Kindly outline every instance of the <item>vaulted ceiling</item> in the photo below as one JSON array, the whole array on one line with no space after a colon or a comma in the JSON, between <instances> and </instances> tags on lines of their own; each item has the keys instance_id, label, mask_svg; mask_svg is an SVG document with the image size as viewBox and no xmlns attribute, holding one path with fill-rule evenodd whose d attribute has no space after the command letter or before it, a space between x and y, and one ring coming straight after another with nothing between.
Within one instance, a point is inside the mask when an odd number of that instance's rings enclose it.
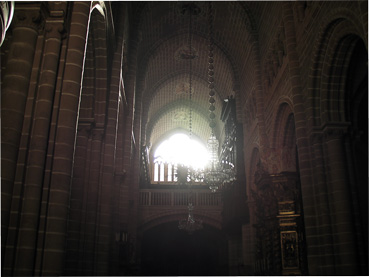
<instances>
[{"instance_id":1,"label":"vaulted ceiling","mask_svg":"<svg viewBox=\"0 0 369 277\"><path fill-rule=\"evenodd\" d=\"M142 124L143 138L146 144L154 145L170 133L179 130L189 131L191 110L193 136L198 138L205 144L211 133L209 114L208 62L209 46L209 2L192 2L196 7L198 14L191 14L185 10L189 2L177 1L167 1L159 2L153 1L133 5L140 37L138 52L137 69L138 77L137 90L142 98L143 118ZM220 116L224 99L235 96L235 89L239 87L240 79L239 73L244 65L246 58L244 49L249 40L254 24L249 15L249 8L245 2L212 2L214 52L214 64L215 106L216 122L215 133L218 138L222 135L223 125ZM189 44L192 44L191 53L195 58L188 58ZM189 95L190 78L192 87L191 100Z\"/></svg>"}]
</instances>

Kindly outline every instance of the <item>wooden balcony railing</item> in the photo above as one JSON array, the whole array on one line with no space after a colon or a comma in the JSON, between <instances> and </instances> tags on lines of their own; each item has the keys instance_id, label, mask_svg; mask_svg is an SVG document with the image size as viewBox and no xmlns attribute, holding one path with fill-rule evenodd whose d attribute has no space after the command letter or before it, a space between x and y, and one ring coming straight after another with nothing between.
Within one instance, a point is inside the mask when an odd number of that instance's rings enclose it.
<instances>
[{"instance_id":1,"label":"wooden balcony railing","mask_svg":"<svg viewBox=\"0 0 369 277\"><path fill-rule=\"evenodd\" d=\"M202 190L196 190L192 192L187 190L173 189L141 189L139 196L139 204L142 206L187 206L192 198L192 202L195 206L200 207L202 206L207 207L215 207L220 208L222 205L220 194L216 193L213 193L206 189Z\"/></svg>"}]
</instances>

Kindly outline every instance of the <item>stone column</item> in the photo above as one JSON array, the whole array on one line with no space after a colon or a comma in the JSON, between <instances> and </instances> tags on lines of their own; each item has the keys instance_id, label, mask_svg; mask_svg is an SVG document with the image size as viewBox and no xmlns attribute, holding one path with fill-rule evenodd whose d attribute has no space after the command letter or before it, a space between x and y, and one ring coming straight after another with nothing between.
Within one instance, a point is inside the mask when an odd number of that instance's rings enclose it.
<instances>
[{"instance_id":1,"label":"stone column","mask_svg":"<svg viewBox=\"0 0 369 277\"><path fill-rule=\"evenodd\" d=\"M346 173L347 169L345 163L346 159L344 147L344 135L346 132L346 126L329 126L324 129L327 166L329 175L328 186L329 192L330 215L332 220L333 238L333 244L335 256L335 262L336 274L345 275L360 275L360 270L355 241L355 234L352 210L351 201L351 192L349 186L348 177Z\"/></svg>"},{"instance_id":2,"label":"stone column","mask_svg":"<svg viewBox=\"0 0 369 277\"><path fill-rule=\"evenodd\" d=\"M70 196L70 190L75 147L76 131L78 116L82 79L89 26L89 22L91 2L73 2L71 14L70 32L63 79L58 120L57 123L55 143L53 163L49 193L49 199L45 231L45 247L44 249L42 275L59 275L63 274L65 254L66 234Z\"/></svg>"},{"instance_id":3,"label":"stone column","mask_svg":"<svg viewBox=\"0 0 369 277\"><path fill-rule=\"evenodd\" d=\"M23 123L25 108L36 45L39 29L41 25L40 4L36 4L25 8L20 4L16 6L12 29L13 36L10 47L6 69L2 82L1 93L1 211L1 222L2 226L1 233L2 257L4 257L4 248L6 244L11 204L19 146Z\"/></svg>"},{"instance_id":4,"label":"stone column","mask_svg":"<svg viewBox=\"0 0 369 277\"><path fill-rule=\"evenodd\" d=\"M123 53L121 44L114 56L111 74L111 80L108 106L106 130L104 141L104 153L103 162L102 181L103 185L101 189L100 199L99 222L98 253L98 260L97 275L108 275L111 271L109 266L111 259L109 253L114 250L112 249L114 241L113 224L112 218L113 210L113 205L115 198L113 194L114 192L114 178L116 158L118 122L119 114L119 90L121 78L122 58Z\"/></svg>"},{"instance_id":5,"label":"stone column","mask_svg":"<svg viewBox=\"0 0 369 277\"><path fill-rule=\"evenodd\" d=\"M327 188L326 169L324 162L323 135L320 131L313 134L312 142L313 140L314 158L314 177L316 200L316 208L318 212L317 218L317 222L319 234L318 240L319 244L315 246L313 252L320 256L323 266L320 266L319 271L321 275L335 275L334 264L334 255L332 233L332 228L330 215L330 211Z\"/></svg>"},{"instance_id":6,"label":"stone column","mask_svg":"<svg viewBox=\"0 0 369 277\"><path fill-rule=\"evenodd\" d=\"M249 40L250 44L252 44L252 55L254 58L254 62L256 81L256 85L255 89L256 95L256 115L260 141L260 154L263 161L267 154L270 143L266 134L266 129L264 115L264 102L265 98L264 97L266 93L266 86L263 91L262 83L261 62L259 42L255 33L252 39Z\"/></svg>"},{"instance_id":7,"label":"stone column","mask_svg":"<svg viewBox=\"0 0 369 277\"><path fill-rule=\"evenodd\" d=\"M83 242L84 246L83 255L83 273L89 275L96 275L95 271L97 267L96 260L97 255L96 254L97 249L96 245L98 240L97 236L98 232L98 216L99 196L101 192L100 187L102 183L101 176L101 164L103 148L102 141L103 141L104 129L96 127L92 129L91 136L91 145L89 175L87 178L87 188L85 192L86 196L86 208L83 232L85 237Z\"/></svg>"},{"instance_id":8,"label":"stone column","mask_svg":"<svg viewBox=\"0 0 369 277\"><path fill-rule=\"evenodd\" d=\"M37 95L34 111L34 117L29 146L27 171L25 176L22 209L19 226L19 237L15 270L15 275L32 275L34 269L35 251L37 240L37 236L39 225L39 216L46 157L46 153L48 144L49 132L54 95L57 71L59 63L59 56L61 45L61 36L64 29L63 18L54 15L59 13L63 17L66 6L64 2L64 7L57 7L60 9L52 11L50 16L46 21L44 51Z\"/></svg>"},{"instance_id":9,"label":"stone column","mask_svg":"<svg viewBox=\"0 0 369 277\"><path fill-rule=\"evenodd\" d=\"M70 212L68 224L68 238L66 251L67 253L65 265L65 275L82 275L83 273L80 266L83 255L84 237L81 233L83 224L85 221L83 212L85 204L85 200L87 193L87 189L85 189L85 185L88 181L88 174L89 170L86 170L90 162L88 152L90 144L89 139L91 132L92 126L91 122L83 122L79 121L74 164L72 185L71 190Z\"/></svg>"},{"instance_id":10,"label":"stone column","mask_svg":"<svg viewBox=\"0 0 369 277\"><path fill-rule=\"evenodd\" d=\"M140 41L140 32L138 35L130 40L129 51L130 60L129 61L129 70L126 75L127 79L126 84L126 88L128 107L128 114L126 118L127 120L125 132L124 161L124 168L129 173L125 181L129 187L129 196L128 227L128 231L132 239L133 250L132 252L134 257L129 257L131 263L136 263L136 243L137 221L138 204L137 202L138 198L136 198L138 189L138 185L134 179L138 177L133 175L137 173L133 171L135 167L132 163L134 155L134 147L138 146L133 144L134 119L135 109L136 87L137 52Z\"/></svg>"},{"instance_id":11,"label":"stone column","mask_svg":"<svg viewBox=\"0 0 369 277\"><path fill-rule=\"evenodd\" d=\"M292 9L293 2L284 2L282 10L283 21L285 33L285 41L289 74L290 85L292 94L293 108L295 120L296 134L296 142L298 149L299 164L302 196L304 214L305 230L307 245L308 264L320 264L321 262L315 253L312 253L313 248L317 246L317 243L315 239L317 230L316 225L315 198L313 187L312 168L308 138L307 121L303 93L301 86L301 79L299 55L296 48L297 43L293 10ZM318 274L318 272L308 272L313 275Z\"/></svg>"}]
</instances>

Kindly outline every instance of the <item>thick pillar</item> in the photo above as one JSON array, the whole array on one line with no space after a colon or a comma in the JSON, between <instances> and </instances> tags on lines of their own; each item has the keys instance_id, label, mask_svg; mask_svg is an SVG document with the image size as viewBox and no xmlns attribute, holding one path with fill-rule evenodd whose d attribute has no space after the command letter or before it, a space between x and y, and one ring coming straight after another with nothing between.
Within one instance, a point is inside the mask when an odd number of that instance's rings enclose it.
<instances>
[{"instance_id":1,"label":"thick pillar","mask_svg":"<svg viewBox=\"0 0 369 277\"><path fill-rule=\"evenodd\" d=\"M62 18L55 17L51 17L46 20L45 32L46 31L42 64L37 96L34 111L33 127L31 133L28 156L28 165L24 183L24 187L22 209L19 226L19 242L18 240L15 268L15 275L32 275L34 271L34 263L36 252L37 235L39 226L40 206L48 141L55 86L61 45L61 36L64 29ZM64 11L67 5L64 4ZM59 11L63 14L63 10Z\"/></svg>"},{"instance_id":2,"label":"thick pillar","mask_svg":"<svg viewBox=\"0 0 369 277\"><path fill-rule=\"evenodd\" d=\"M137 52L140 40L139 35L139 31L136 36L129 41L129 54L130 58L129 63L129 70L126 75L126 86L128 114L126 118L127 119L124 140L124 169L129 173L125 181L128 186L129 211L128 212L128 230L133 249L128 258L133 265L136 261L136 251L137 229L137 222L138 204L136 200L138 200L137 193L138 195L138 183L134 180L138 177L134 175L137 173L133 171L134 167L132 163L135 151L138 151L134 136L134 119L135 109L136 87Z\"/></svg>"},{"instance_id":3,"label":"thick pillar","mask_svg":"<svg viewBox=\"0 0 369 277\"><path fill-rule=\"evenodd\" d=\"M355 244L355 234L351 201L351 192L349 187L348 177L346 173L344 142L344 135L346 126L334 126L330 127L326 127L324 131L325 138L326 158L329 177L328 184L329 191L330 215L332 219L333 238L335 259L336 274L345 275L360 275L359 261Z\"/></svg>"},{"instance_id":4,"label":"thick pillar","mask_svg":"<svg viewBox=\"0 0 369 277\"><path fill-rule=\"evenodd\" d=\"M312 171L309 143L307 135L307 120L305 114L304 100L303 93L301 86L301 79L299 57L296 47L297 43L296 38L295 24L292 7L293 2L284 2L282 12L286 43L286 48L289 74L292 96L296 133L296 142L298 149L299 164L302 196L304 215L305 229L306 239L308 247L307 251L308 255L308 264L316 265L322 262L317 258L316 247L318 243L315 239L317 235L316 224L315 197L313 187ZM313 270L308 273L310 274L319 274L311 267L308 268Z\"/></svg>"},{"instance_id":5,"label":"thick pillar","mask_svg":"<svg viewBox=\"0 0 369 277\"><path fill-rule=\"evenodd\" d=\"M70 197L70 189L75 147L76 131L78 116L82 78L87 40L88 26L89 28L90 2L73 2L70 30L63 82L60 103L59 115L57 123L53 164L49 194L49 199L46 223L45 244L41 275L62 275L64 266L67 222Z\"/></svg>"},{"instance_id":6,"label":"thick pillar","mask_svg":"<svg viewBox=\"0 0 369 277\"><path fill-rule=\"evenodd\" d=\"M319 269L320 274L325 275L335 275L336 273L334 267L334 254L332 232L332 228L328 195L326 172L326 168L324 162L323 134L319 132L313 134L312 142L313 140L314 158L314 177L316 200L316 210L320 212L317 213L317 222L319 235L317 239L319 244L313 247L317 250L313 251L318 254L319 258L322 262Z\"/></svg>"},{"instance_id":7,"label":"thick pillar","mask_svg":"<svg viewBox=\"0 0 369 277\"><path fill-rule=\"evenodd\" d=\"M258 130L260 141L260 153L262 160L266 159L266 156L269 151L270 144L268 138L266 134L266 129L264 115L264 104L265 96L266 92L264 87L263 91L262 82L261 64L260 49L256 33L253 38L249 40L252 45L252 55L255 59L254 63L254 67L256 80L255 93L256 91L256 116L257 120Z\"/></svg>"},{"instance_id":8,"label":"thick pillar","mask_svg":"<svg viewBox=\"0 0 369 277\"><path fill-rule=\"evenodd\" d=\"M99 185L101 182L101 160L103 147L102 144L104 129L95 127L91 132L91 139L90 162L88 170L87 185L85 192L86 196L86 205L84 225L81 231L84 233L83 250L83 266L82 270L84 274L93 275L97 265L96 262L96 252L98 216L98 205L100 189Z\"/></svg>"},{"instance_id":9,"label":"thick pillar","mask_svg":"<svg viewBox=\"0 0 369 277\"><path fill-rule=\"evenodd\" d=\"M109 265L111 258L109 254L112 250L113 240L113 223L112 219L113 209L113 203L115 199L113 194L114 188L114 175L116 158L117 136L119 112L119 90L121 78L122 59L123 51L118 50L114 57L113 63L113 67L111 71L111 79L107 116L107 123L105 133L102 178L102 182L103 184L101 188L99 214L99 232L97 248L98 252L98 260L97 275L109 275L111 271ZM122 46L117 48L122 50Z\"/></svg>"},{"instance_id":10,"label":"thick pillar","mask_svg":"<svg viewBox=\"0 0 369 277\"><path fill-rule=\"evenodd\" d=\"M86 185L88 181L90 158L88 154L90 147L89 139L91 132L91 123L84 123L79 122L78 131L78 135L76 143L76 149L74 163L72 187L71 188L70 214L68 224L68 239L66 251L67 253L65 267L65 275L82 275L82 261L84 245L84 236L82 232L82 227L85 222L84 216L86 211L85 210L87 190Z\"/></svg>"},{"instance_id":11,"label":"thick pillar","mask_svg":"<svg viewBox=\"0 0 369 277\"><path fill-rule=\"evenodd\" d=\"M40 4L33 5L26 8L19 4L16 9L12 27L12 40L9 51L5 74L2 81L1 94L1 212L1 221L2 227L1 232L2 258L4 258L4 248L6 244L9 220L9 216L11 205L18 153L23 123L26 102L30 81L30 79L38 34L39 23L36 19L40 19Z\"/></svg>"}]
</instances>

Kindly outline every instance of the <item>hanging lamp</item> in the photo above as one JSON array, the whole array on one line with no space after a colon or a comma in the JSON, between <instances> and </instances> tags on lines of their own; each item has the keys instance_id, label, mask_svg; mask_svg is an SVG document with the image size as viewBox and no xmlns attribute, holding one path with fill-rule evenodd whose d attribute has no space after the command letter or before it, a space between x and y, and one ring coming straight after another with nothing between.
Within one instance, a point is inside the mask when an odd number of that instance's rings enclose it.
<instances>
[{"instance_id":1,"label":"hanging lamp","mask_svg":"<svg viewBox=\"0 0 369 277\"><path fill-rule=\"evenodd\" d=\"M203 180L209 187L212 192L215 192L234 182L236 178L235 169L235 165L226 161L219 162L218 152L219 150L219 143L217 138L216 138L214 130L216 126L215 117L215 103L214 66L214 59L213 20L213 9L212 4L210 1L208 4L209 44L208 47L209 52L208 57L208 68L209 106L209 117L210 121L209 125L211 129L211 133L210 137L208 141L208 149L210 153L210 164L208 168L204 171L203 176Z\"/></svg>"}]
</instances>

